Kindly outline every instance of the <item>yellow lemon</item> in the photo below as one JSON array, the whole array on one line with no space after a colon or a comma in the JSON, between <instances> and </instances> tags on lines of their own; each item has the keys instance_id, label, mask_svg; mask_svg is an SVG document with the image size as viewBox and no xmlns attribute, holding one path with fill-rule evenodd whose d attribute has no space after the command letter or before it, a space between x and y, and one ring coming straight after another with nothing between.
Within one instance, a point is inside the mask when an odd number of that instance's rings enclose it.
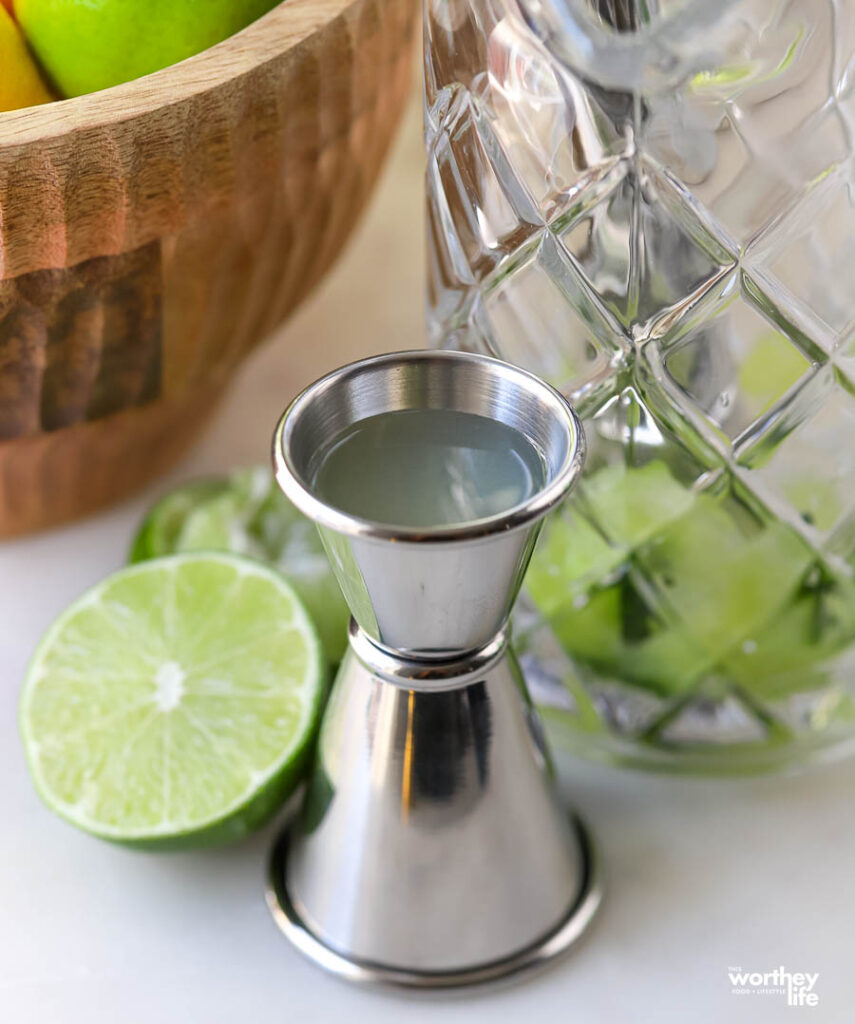
<instances>
[{"instance_id":1,"label":"yellow lemon","mask_svg":"<svg viewBox=\"0 0 855 1024\"><path fill-rule=\"evenodd\" d=\"M42 78L20 31L4 5L0 4L0 112L47 102L53 98Z\"/></svg>"}]
</instances>

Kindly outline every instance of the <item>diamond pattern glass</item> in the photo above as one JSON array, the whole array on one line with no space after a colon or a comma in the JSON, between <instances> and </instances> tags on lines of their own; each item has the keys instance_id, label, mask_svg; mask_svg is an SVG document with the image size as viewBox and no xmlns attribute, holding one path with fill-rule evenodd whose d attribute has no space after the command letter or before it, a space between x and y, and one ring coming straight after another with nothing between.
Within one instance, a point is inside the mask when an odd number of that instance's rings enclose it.
<instances>
[{"instance_id":1,"label":"diamond pattern glass","mask_svg":"<svg viewBox=\"0 0 855 1024\"><path fill-rule=\"evenodd\" d=\"M490 287L485 288L483 305L486 324L482 334L489 337L491 350L500 358L523 365L569 393L591 385L597 380L612 377L611 359L619 349L614 328L587 295L578 275L553 239L546 233L531 250L520 253L518 259L506 265ZM561 347L545 347L536 340L544 337L562 337Z\"/></svg>"},{"instance_id":2,"label":"diamond pattern glass","mask_svg":"<svg viewBox=\"0 0 855 1024\"><path fill-rule=\"evenodd\" d=\"M548 725L591 755L632 763L706 771L771 770L847 748L855 738L855 288L855 10L842 0L708 0L603 2L592 0L425 0L425 117L428 154L429 324L433 343L488 352L535 370L570 396L585 420L589 454L582 484L545 527L515 625L518 651Z\"/></svg>"},{"instance_id":3,"label":"diamond pattern glass","mask_svg":"<svg viewBox=\"0 0 855 1024\"><path fill-rule=\"evenodd\" d=\"M855 513L855 447L850 443L855 436L855 397L833 379L833 372L826 371L827 386L815 399L816 410L791 431L770 453L764 451L754 460L749 449L741 458L752 470L752 485L760 492L768 491L770 502L775 501L784 510L794 510L803 522L821 534L828 534Z\"/></svg>"}]
</instances>

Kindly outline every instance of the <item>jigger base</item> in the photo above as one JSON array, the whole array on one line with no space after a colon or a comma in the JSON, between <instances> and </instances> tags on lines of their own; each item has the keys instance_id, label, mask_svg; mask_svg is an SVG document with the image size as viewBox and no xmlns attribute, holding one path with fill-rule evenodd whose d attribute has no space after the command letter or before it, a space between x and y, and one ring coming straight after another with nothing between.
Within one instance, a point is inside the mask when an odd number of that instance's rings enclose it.
<instances>
[{"instance_id":1,"label":"jigger base","mask_svg":"<svg viewBox=\"0 0 855 1024\"><path fill-rule=\"evenodd\" d=\"M458 970L438 971L416 971L354 958L328 945L312 931L292 902L285 883L291 829L282 830L272 850L266 900L276 923L287 938L299 951L320 967L346 980L367 986L379 986L410 990L434 991L481 986L511 981L521 975L545 966L574 946L586 931L602 900L602 879L598 853L587 829L577 815L570 815L571 833L578 845L580 867L580 887L576 898L563 918L539 940L499 960Z\"/></svg>"}]
</instances>

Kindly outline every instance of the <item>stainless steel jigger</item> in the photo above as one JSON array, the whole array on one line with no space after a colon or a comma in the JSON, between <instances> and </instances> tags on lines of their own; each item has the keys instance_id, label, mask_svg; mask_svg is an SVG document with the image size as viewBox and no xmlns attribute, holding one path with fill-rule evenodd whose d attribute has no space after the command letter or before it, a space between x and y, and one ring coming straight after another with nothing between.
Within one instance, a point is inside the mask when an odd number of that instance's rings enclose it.
<instances>
[{"instance_id":1,"label":"stainless steel jigger","mask_svg":"<svg viewBox=\"0 0 855 1024\"><path fill-rule=\"evenodd\" d=\"M285 412L273 437L277 482L294 504L315 521L351 611L350 641L321 725L314 769L299 824L276 842L271 865L268 904L291 942L319 964L352 980L437 989L490 981L545 962L568 948L586 928L602 897L592 846L579 820L558 804L540 727L507 637L507 621L535 543L542 517L565 497L583 465L583 436L575 414L560 395L533 375L495 360L470 354L418 351L371 358L339 369L306 389ZM322 502L311 486L316 460L333 438L357 421L381 412L425 407L457 410L497 419L526 434L546 460L546 483L522 505L490 518L433 530L401 528L355 518Z\"/></svg>"}]
</instances>

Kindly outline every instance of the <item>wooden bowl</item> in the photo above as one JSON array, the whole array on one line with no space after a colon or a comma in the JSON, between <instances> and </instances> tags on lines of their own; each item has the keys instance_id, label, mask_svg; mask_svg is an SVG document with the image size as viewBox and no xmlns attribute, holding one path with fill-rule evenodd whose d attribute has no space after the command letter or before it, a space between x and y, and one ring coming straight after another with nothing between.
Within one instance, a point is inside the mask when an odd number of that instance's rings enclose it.
<instances>
[{"instance_id":1,"label":"wooden bowl","mask_svg":"<svg viewBox=\"0 0 855 1024\"><path fill-rule=\"evenodd\" d=\"M11 535L67 520L126 495L168 466L193 438L241 358L291 312L336 259L371 191L408 93L410 53L417 8L414 0L287 0L244 31L193 58L137 81L72 100L0 114L0 535Z\"/></svg>"}]
</instances>

